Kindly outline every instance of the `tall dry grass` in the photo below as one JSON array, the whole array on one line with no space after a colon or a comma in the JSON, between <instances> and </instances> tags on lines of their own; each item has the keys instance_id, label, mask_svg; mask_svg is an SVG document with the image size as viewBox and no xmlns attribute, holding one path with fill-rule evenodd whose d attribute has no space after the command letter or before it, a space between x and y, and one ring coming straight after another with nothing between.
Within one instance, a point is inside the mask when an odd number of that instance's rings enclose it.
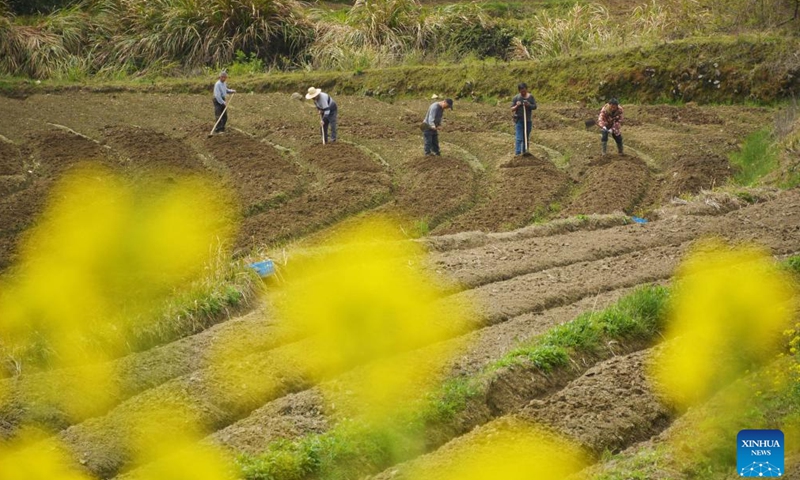
<instances>
[{"instance_id":1,"label":"tall dry grass","mask_svg":"<svg viewBox=\"0 0 800 480\"><path fill-rule=\"evenodd\" d=\"M495 4L457 3L441 6L423 6L419 0L356 0L352 7L342 11L314 9L298 0L85 0L76 7L60 10L33 20L18 21L9 13L8 0L0 0L0 73L40 78L111 72L141 73L175 71L180 73L235 63L237 51L269 68L365 69L422 61L458 61L468 56L510 59L534 59L576 54L582 51L641 45L684 37L788 29L797 22L782 26L793 14L796 0L654 0L633 9L627 17L614 17L600 3L578 3L569 8L542 9L523 17L491 15Z\"/></svg>"},{"instance_id":2,"label":"tall dry grass","mask_svg":"<svg viewBox=\"0 0 800 480\"><path fill-rule=\"evenodd\" d=\"M174 63L190 67L206 65L223 65L231 63L238 49L270 62L281 56L292 56L303 50L311 30L299 2L292 0L92 0L89 9L101 23L113 25L108 47L97 56L99 63L129 64L143 69L152 64Z\"/></svg>"}]
</instances>

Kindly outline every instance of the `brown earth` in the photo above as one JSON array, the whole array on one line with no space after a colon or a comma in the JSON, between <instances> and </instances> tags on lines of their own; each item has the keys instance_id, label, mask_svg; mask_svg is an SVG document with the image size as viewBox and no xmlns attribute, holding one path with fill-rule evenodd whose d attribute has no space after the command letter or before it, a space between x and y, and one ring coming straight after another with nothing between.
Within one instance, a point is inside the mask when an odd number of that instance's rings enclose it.
<instances>
[{"instance_id":1,"label":"brown earth","mask_svg":"<svg viewBox=\"0 0 800 480\"><path fill-rule=\"evenodd\" d=\"M111 147L120 152L127 159L126 166L135 170L154 171L162 171L178 173L201 172L207 170L196 154L184 141L147 128L140 128L129 126L116 126L104 128L103 133L105 139Z\"/></svg>"},{"instance_id":2,"label":"brown earth","mask_svg":"<svg viewBox=\"0 0 800 480\"><path fill-rule=\"evenodd\" d=\"M217 135L206 139L204 146L213 155L215 160L226 167L226 176L229 187L236 191L245 214L260 210L270 201L280 196L287 197L295 196L301 192L308 181L307 175L291 159L284 156L271 146L246 135L235 131L224 135Z\"/></svg>"},{"instance_id":3,"label":"brown earth","mask_svg":"<svg viewBox=\"0 0 800 480\"><path fill-rule=\"evenodd\" d=\"M666 184L661 195L662 199L667 200L685 194L693 195L698 193L702 190L708 190L724 184L735 171L727 159L718 155L699 155L682 155L672 160L669 168L664 174Z\"/></svg>"},{"instance_id":4,"label":"brown earth","mask_svg":"<svg viewBox=\"0 0 800 480\"><path fill-rule=\"evenodd\" d=\"M385 125L373 123L368 121L358 120L354 120L347 123L344 129L340 128L340 135L342 134L358 138L371 139L403 139L409 137L412 132L409 128L399 129Z\"/></svg>"},{"instance_id":5,"label":"brown earth","mask_svg":"<svg viewBox=\"0 0 800 480\"><path fill-rule=\"evenodd\" d=\"M97 162L112 168L120 164L110 157L110 151L97 143L67 132L51 130L39 133L32 133L22 147L23 156L31 157L34 161L32 175L37 178L41 178L48 183L53 181L67 169L83 162Z\"/></svg>"},{"instance_id":6,"label":"brown earth","mask_svg":"<svg viewBox=\"0 0 800 480\"><path fill-rule=\"evenodd\" d=\"M31 160L30 172L9 177L4 177L6 193L0 197L0 268L6 268L16 256L20 235L35 222L37 216L44 211L50 190L57 179L68 169L84 162L97 162L113 169L119 163L109 157L109 151L96 143L68 132L50 130L32 134L27 136L23 145L18 149L20 155ZM8 144L0 142L4 149Z\"/></svg>"},{"instance_id":7,"label":"brown earth","mask_svg":"<svg viewBox=\"0 0 800 480\"><path fill-rule=\"evenodd\" d=\"M562 215L567 216L594 213L610 213L621 210L630 215L637 205L644 197L649 184L650 173L646 164L639 158L632 156L606 155L608 156L592 159L580 176L579 192L564 211Z\"/></svg>"},{"instance_id":8,"label":"brown earth","mask_svg":"<svg viewBox=\"0 0 800 480\"><path fill-rule=\"evenodd\" d=\"M652 351L644 350L627 355L615 357L596 365L556 394L545 399L533 401L519 412L519 416L536 424L544 425L578 442L584 447L600 455L606 451L617 452L635 443L649 438L659 433L669 425L674 414L655 394L646 375L647 360Z\"/></svg>"},{"instance_id":9,"label":"brown earth","mask_svg":"<svg viewBox=\"0 0 800 480\"><path fill-rule=\"evenodd\" d=\"M406 173L402 177L395 201L395 205L401 212L410 217L427 219L429 226L434 229L444 218L468 207L474 196L476 185L475 174L467 163L461 160L446 156L421 156L405 165Z\"/></svg>"},{"instance_id":10,"label":"brown earth","mask_svg":"<svg viewBox=\"0 0 800 480\"><path fill-rule=\"evenodd\" d=\"M642 107L640 115L642 119L667 121L670 122L697 125L707 125L712 124L721 125L725 122L720 116L714 113L701 110L695 106L689 106L654 105Z\"/></svg>"},{"instance_id":11,"label":"brown earth","mask_svg":"<svg viewBox=\"0 0 800 480\"><path fill-rule=\"evenodd\" d=\"M239 242L240 246L264 244L301 235L330 224L348 215L383 203L388 200L391 193L391 178L381 165L372 160L357 148L348 144L338 142L333 144L313 146L299 153L299 160L308 165L316 178L304 193L250 216L243 221Z\"/></svg>"},{"instance_id":12,"label":"brown earth","mask_svg":"<svg viewBox=\"0 0 800 480\"><path fill-rule=\"evenodd\" d=\"M296 139L302 139L307 143L312 143L320 140L321 136L319 129L305 123L283 119L263 119L254 125L253 130L258 134L277 138Z\"/></svg>"},{"instance_id":13,"label":"brown earth","mask_svg":"<svg viewBox=\"0 0 800 480\"><path fill-rule=\"evenodd\" d=\"M555 167L549 160L539 157L526 157L520 156L499 167L498 173L488 187L488 192L483 193L489 198L471 210L436 229L433 233L444 234L468 230L485 230L494 231L518 228L532 222L534 218L562 196L570 186L570 181L567 175Z\"/></svg>"},{"instance_id":14,"label":"brown earth","mask_svg":"<svg viewBox=\"0 0 800 480\"><path fill-rule=\"evenodd\" d=\"M19 148L14 144L5 142L0 140L0 176L17 175L23 173L23 166Z\"/></svg>"}]
</instances>

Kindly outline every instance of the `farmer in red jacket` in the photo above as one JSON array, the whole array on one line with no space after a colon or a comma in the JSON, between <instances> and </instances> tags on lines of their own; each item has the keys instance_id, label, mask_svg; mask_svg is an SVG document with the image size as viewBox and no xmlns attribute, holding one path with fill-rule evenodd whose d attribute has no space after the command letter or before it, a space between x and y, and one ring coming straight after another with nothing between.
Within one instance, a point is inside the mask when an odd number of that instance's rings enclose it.
<instances>
[{"instance_id":1,"label":"farmer in red jacket","mask_svg":"<svg viewBox=\"0 0 800 480\"><path fill-rule=\"evenodd\" d=\"M612 98L601 110L598 119L598 124L601 129L601 134L602 154L605 155L607 151L608 135L611 134L615 141L620 155L623 155L623 141L621 133L621 126L623 119L623 108L619 106L619 102L616 98Z\"/></svg>"}]
</instances>

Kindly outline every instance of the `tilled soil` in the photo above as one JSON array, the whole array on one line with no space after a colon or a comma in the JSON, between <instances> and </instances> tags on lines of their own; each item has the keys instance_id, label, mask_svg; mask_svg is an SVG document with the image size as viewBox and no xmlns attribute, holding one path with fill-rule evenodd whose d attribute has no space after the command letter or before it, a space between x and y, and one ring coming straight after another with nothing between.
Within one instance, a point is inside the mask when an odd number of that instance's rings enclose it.
<instances>
[{"instance_id":1,"label":"tilled soil","mask_svg":"<svg viewBox=\"0 0 800 480\"><path fill-rule=\"evenodd\" d=\"M723 185L734 172L733 168L727 158L717 155L689 155L683 154L672 160L669 167L664 174L666 184L660 196L664 201L684 194L691 195L696 194L703 190L709 190L715 187Z\"/></svg>"},{"instance_id":2,"label":"tilled soil","mask_svg":"<svg viewBox=\"0 0 800 480\"><path fill-rule=\"evenodd\" d=\"M714 113L701 110L695 106L689 106L654 105L641 108L640 116L644 119L655 119L668 122L698 125L704 125L713 124L720 125L725 123L723 118Z\"/></svg>"},{"instance_id":3,"label":"tilled soil","mask_svg":"<svg viewBox=\"0 0 800 480\"><path fill-rule=\"evenodd\" d=\"M302 235L330 224L348 215L387 202L391 193L391 178L381 165L352 145L337 142L333 144L312 146L298 154L300 161L308 165L315 178L310 186L302 194L266 208L244 219L239 239L239 246L265 244Z\"/></svg>"},{"instance_id":4,"label":"tilled soil","mask_svg":"<svg viewBox=\"0 0 800 480\"><path fill-rule=\"evenodd\" d=\"M55 180L69 168L83 162L97 162L105 166L114 167L119 166L119 162L111 158L111 152L99 144L68 132L52 131L31 134L23 146L23 155L33 160L32 165L32 175L49 183Z\"/></svg>"},{"instance_id":5,"label":"tilled soil","mask_svg":"<svg viewBox=\"0 0 800 480\"><path fill-rule=\"evenodd\" d=\"M538 214L547 209L551 203L559 199L570 186L570 180L566 174L555 167L549 160L538 157L526 157L520 156L501 166L489 185L487 194L489 198L464 214L457 217L440 228L435 229L433 234L445 234L468 230L485 230L494 231L518 228L532 222Z\"/></svg>"},{"instance_id":6,"label":"tilled soil","mask_svg":"<svg viewBox=\"0 0 800 480\"><path fill-rule=\"evenodd\" d=\"M85 162L95 162L111 168L117 167L119 163L109 156L109 150L94 142L66 132L58 131L47 131L29 135L21 148L0 141L0 158L7 166L20 165L17 174L0 176L3 181L0 186L5 192L0 198L0 268L5 268L15 259L21 234L35 222L37 216L43 212L47 202L49 192L57 179L69 169ZM22 158L30 164L27 171L22 171ZM11 159L2 155L12 155Z\"/></svg>"},{"instance_id":7,"label":"tilled soil","mask_svg":"<svg viewBox=\"0 0 800 480\"><path fill-rule=\"evenodd\" d=\"M207 139L203 145L213 155L215 160L227 167L226 176L230 186L238 193L240 203L245 213L252 212L264 207L268 202L281 196L285 197L296 196L308 181L307 175L291 159L284 156L271 146L241 133L232 132L224 136L218 135Z\"/></svg>"},{"instance_id":8,"label":"tilled soil","mask_svg":"<svg viewBox=\"0 0 800 480\"><path fill-rule=\"evenodd\" d=\"M0 176L18 175L23 173L23 167L22 160L19 148L15 144L0 141Z\"/></svg>"},{"instance_id":9,"label":"tilled soil","mask_svg":"<svg viewBox=\"0 0 800 480\"><path fill-rule=\"evenodd\" d=\"M369 139L404 139L409 137L413 132L410 128L400 129L367 121L351 119L348 123L346 128L340 131L340 135L344 135L349 137Z\"/></svg>"},{"instance_id":10,"label":"tilled soil","mask_svg":"<svg viewBox=\"0 0 800 480\"><path fill-rule=\"evenodd\" d=\"M482 425L455 439L432 453L393 467L371 478L375 480L412 479L422 471L426 478L447 478L446 474L467 452L475 452L491 442L491 438L512 426L516 429L545 429L591 452L618 451L638 441L656 435L669 425L674 413L662 404L653 392L645 375L645 367L651 350L643 350L604 361L591 368L580 377L543 399L535 399L519 411Z\"/></svg>"},{"instance_id":11,"label":"tilled soil","mask_svg":"<svg viewBox=\"0 0 800 480\"><path fill-rule=\"evenodd\" d=\"M646 374L647 360L652 351L646 350L606 360L592 368L559 392L545 399L533 401L519 412L520 417L537 424L544 425L578 442L584 447L600 455L605 451L617 452L635 443L649 438L659 433L668 426L673 416L673 411L664 404L655 393Z\"/></svg>"},{"instance_id":12,"label":"tilled soil","mask_svg":"<svg viewBox=\"0 0 800 480\"><path fill-rule=\"evenodd\" d=\"M206 168L193 150L181 140L151 129L126 126L105 127L103 134L105 139L111 147L120 152L127 160L127 165L134 170L175 173L203 172Z\"/></svg>"},{"instance_id":13,"label":"tilled soil","mask_svg":"<svg viewBox=\"0 0 800 480\"><path fill-rule=\"evenodd\" d=\"M648 167L641 159L631 156L608 155L590 161L581 176L579 192L576 197L563 212L563 216L594 213L600 214L621 211L631 215L633 210L644 197L649 186L650 173Z\"/></svg>"},{"instance_id":14,"label":"tilled soil","mask_svg":"<svg viewBox=\"0 0 800 480\"><path fill-rule=\"evenodd\" d=\"M459 159L446 156L425 156L414 159L405 166L405 174L401 176L400 184L395 201L396 208L409 217L426 219L432 229L448 216L467 208L474 199L475 191L477 187L475 174L467 163Z\"/></svg>"}]
</instances>

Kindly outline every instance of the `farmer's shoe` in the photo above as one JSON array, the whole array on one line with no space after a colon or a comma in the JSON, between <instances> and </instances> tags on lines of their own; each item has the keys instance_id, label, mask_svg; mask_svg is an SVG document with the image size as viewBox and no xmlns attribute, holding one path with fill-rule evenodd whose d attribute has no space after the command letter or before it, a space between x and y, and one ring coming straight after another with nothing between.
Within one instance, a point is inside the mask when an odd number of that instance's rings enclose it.
<instances>
[{"instance_id":1,"label":"farmer's shoe","mask_svg":"<svg viewBox=\"0 0 800 480\"><path fill-rule=\"evenodd\" d=\"M624 150L622 145L619 145L618 148L618 152L620 156L624 156Z\"/></svg>"},{"instance_id":2,"label":"farmer's shoe","mask_svg":"<svg viewBox=\"0 0 800 480\"><path fill-rule=\"evenodd\" d=\"M602 148L602 155L606 155L607 151L607 141L603 142L601 142Z\"/></svg>"}]
</instances>

